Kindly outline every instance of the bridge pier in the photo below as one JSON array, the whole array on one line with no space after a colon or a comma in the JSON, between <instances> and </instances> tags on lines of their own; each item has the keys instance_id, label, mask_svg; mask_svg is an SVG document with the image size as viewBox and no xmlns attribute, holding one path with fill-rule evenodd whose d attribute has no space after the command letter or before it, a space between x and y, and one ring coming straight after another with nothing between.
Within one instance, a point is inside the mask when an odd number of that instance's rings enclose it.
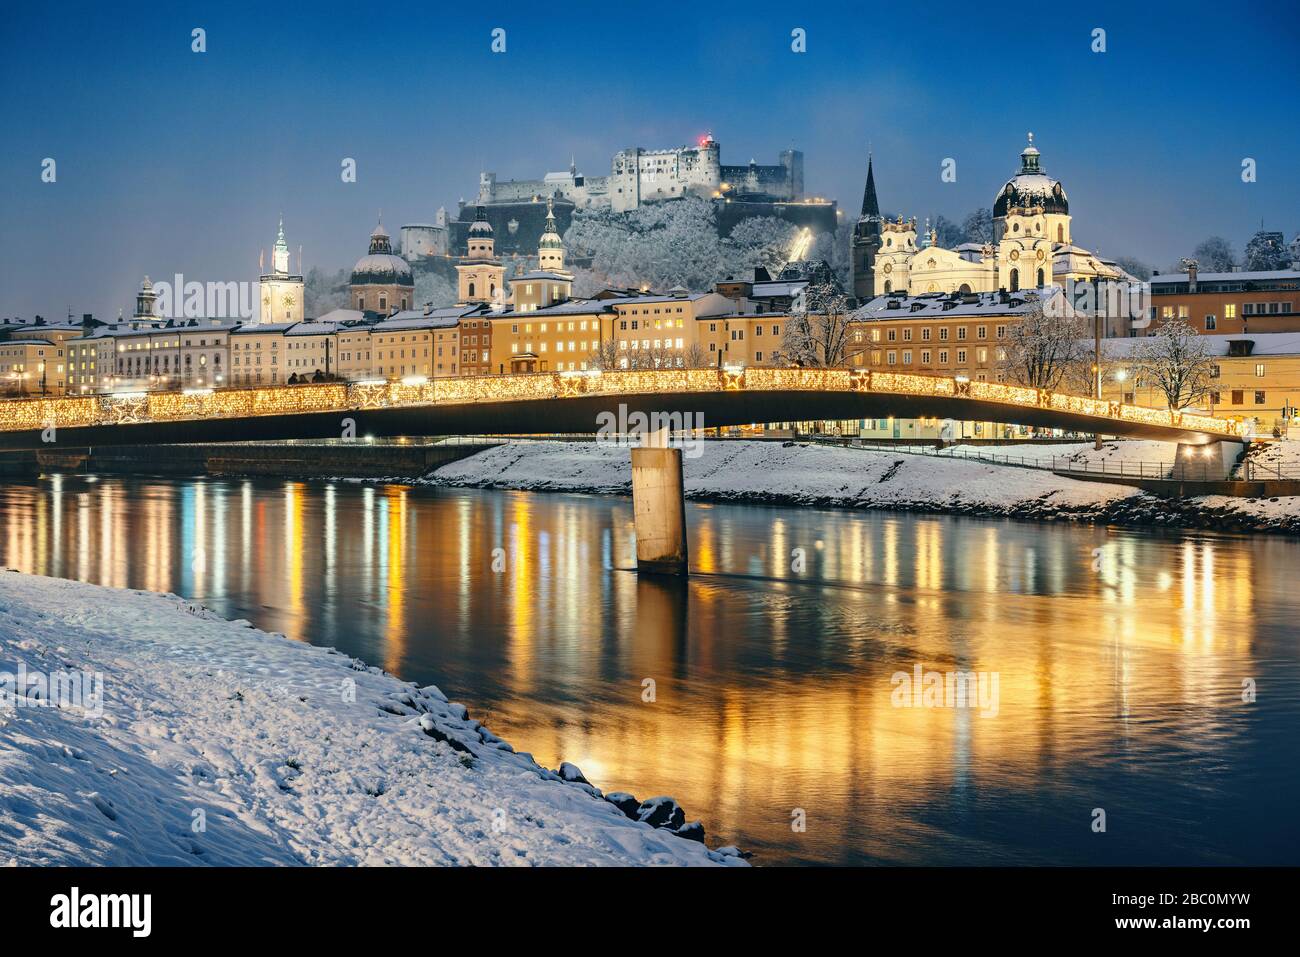
<instances>
[{"instance_id":1,"label":"bridge pier","mask_svg":"<svg viewBox=\"0 0 1300 957\"><path fill-rule=\"evenodd\" d=\"M685 518L682 449L668 447L668 430L663 429L647 433L642 447L631 449L634 520L638 572L683 576L687 574L688 548Z\"/></svg>"},{"instance_id":2,"label":"bridge pier","mask_svg":"<svg viewBox=\"0 0 1300 957\"><path fill-rule=\"evenodd\" d=\"M1244 446L1243 442L1224 440L1202 444L1178 443L1176 464L1170 477L1187 481L1222 481L1230 475Z\"/></svg>"}]
</instances>

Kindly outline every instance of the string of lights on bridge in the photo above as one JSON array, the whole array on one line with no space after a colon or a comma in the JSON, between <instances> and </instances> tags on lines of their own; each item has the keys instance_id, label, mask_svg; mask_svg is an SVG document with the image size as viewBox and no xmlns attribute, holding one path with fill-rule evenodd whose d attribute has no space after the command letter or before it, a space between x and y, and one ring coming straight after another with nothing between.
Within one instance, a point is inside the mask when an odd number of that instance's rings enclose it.
<instances>
[{"instance_id":1,"label":"string of lights on bridge","mask_svg":"<svg viewBox=\"0 0 1300 957\"><path fill-rule=\"evenodd\" d=\"M767 368L725 367L720 369L597 371L427 379L418 376L397 381L379 380L238 389L188 389L177 392L135 392L95 396L16 400L0 403L0 432L194 420L475 403L565 399L585 395L638 395L708 393L738 391L879 393L886 395L963 399L1018 408L1041 409L1119 423L1192 431L1236 439L1245 433L1243 423L1175 410L1160 410L1022 386L954 378L847 369Z\"/></svg>"}]
</instances>

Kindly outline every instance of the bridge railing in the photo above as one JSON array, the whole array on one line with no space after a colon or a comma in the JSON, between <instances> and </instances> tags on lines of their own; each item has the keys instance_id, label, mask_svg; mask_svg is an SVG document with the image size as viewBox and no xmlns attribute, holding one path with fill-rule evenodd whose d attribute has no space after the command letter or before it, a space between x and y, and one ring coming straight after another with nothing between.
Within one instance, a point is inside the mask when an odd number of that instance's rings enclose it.
<instances>
[{"instance_id":1,"label":"bridge railing","mask_svg":"<svg viewBox=\"0 0 1300 957\"><path fill-rule=\"evenodd\" d=\"M1164 461L1077 458L1077 454L1028 456L968 449L944 448L921 444L877 443L850 440L833 443L860 450L920 455L938 458L961 459L1058 473L1183 481L1215 480L1215 468L1208 461L1199 459ZM1284 469L1281 462L1258 462L1248 458L1237 466L1234 473L1240 480L1253 481L1267 479L1300 481L1300 471Z\"/></svg>"},{"instance_id":2,"label":"bridge railing","mask_svg":"<svg viewBox=\"0 0 1300 957\"><path fill-rule=\"evenodd\" d=\"M591 395L632 395L742 391L849 392L973 400L1011 408L1043 409L1096 419L1104 431L1104 422L1126 422L1237 438L1243 433L1240 423L1201 415L1148 408L1018 386L925 375L852 369L754 368L625 370L442 378L420 381L376 380L213 390L187 389L177 392L140 392L81 397L26 399L0 402L0 432L123 424L391 408L411 406L559 399Z\"/></svg>"}]
</instances>

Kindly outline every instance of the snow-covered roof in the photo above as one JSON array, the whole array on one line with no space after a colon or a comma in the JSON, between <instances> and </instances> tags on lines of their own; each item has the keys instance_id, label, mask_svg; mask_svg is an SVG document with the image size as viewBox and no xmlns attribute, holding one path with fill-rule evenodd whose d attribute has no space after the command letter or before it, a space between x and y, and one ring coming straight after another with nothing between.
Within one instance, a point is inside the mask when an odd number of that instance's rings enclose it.
<instances>
[{"instance_id":1,"label":"snow-covered roof","mask_svg":"<svg viewBox=\"0 0 1300 957\"><path fill-rule=\"evenodd\" d=\"M1198 273L1197 279L1198 283L1211 282L1236 282L1284 280L1291 279L1300 280L1300 271L1292 270L1276 270L1274 271L1252 271L1230 272ZM1190 279L1185 271L1153 275L1150 283L1186 283Z\"/></svg>"},{"instance_id":2,"label":"snow-covered roof","mask_svg":"<svg viewBox=\"0 0 1300 957\"><path fill-rule=\"evenodd\" d=\"M289 322L245 324L231 333L236 335L255 334L284 333L298 323L291 321Z\"/></svg>"},{"instance_id":3,"label":"snow-covered roof","mask_svg":"<svg viewBox=\"0 0 1300 957\"><path fill-rule=\"evenodd\" d=\"M1022 290L1005 294L1006 302L1001 293L930 293L918 295L885 294L874 297L851 314L850 321L872 321L906 319L924 319L1014 315L1028 310L1040 299L1039 293L1034 290ZM1061 290L1054 288L1048 292L1051 297L1059 294Z\"/></svg>"},{"instance_id":4,"label":"snow-covered roof","mask_svg":"<svg viewBox=\"0 0 1300 957\"><path fill-rule=\"evenodd\" d=\"M613 312L613 302L626 302L628 300L614 300L572 299L553 305L523 312L512 310L489 314L491 318L521 318L530 319L536 317L544 318L548 316L566 315L591 315L608 314Z\"/></svg>"},{"instance_id":5,"label":"snow-covered roof","mask_svg":"<svg viewBox=\"0 0 1300 957\"><path fill-rule=\"evenodd\" d=\"M512 284L522 281L553 281L572 282L574 277L570 275L549 271L536 271L516 276L511 280Z\"/></svg>"},{"instance_id":6,"label":"snow-covered roof","mask_svg":"<svg viewBox=\"0 0 1300 957\"><path fill-rule=\"evenodd\" d=\"M1227 356L1230 350L1230 342L1247 340L1253 343L1249 356L1300 356L1300 332L1230 335L1199 335L1197 339L1205 344L1209 353L1215 356ZM1107 350L1117 357L1128 357L1147 340L1147 336L1105 339Z\"/></svg>"},{"instance_id":7,"label":"snow-covered roof","mask_svg":"<svg viewBox=\"0 0 1300 957\"><path fill-rule=\"evenodd\" d=\"M456 327L465 310L438 310L426 315L422 310L407 310L396 314L375 324L372 328L377 332L383 332L414 329L443 329Z\"/></svg>"},{"instance_id":8,"label":"snow-covered roof","mask_svg":"<svg viewBox=\"0 0 1300 957\"><path fill-rule=\"evenodd\" d=\"M318 320L306 320L292 325L284 334L291 336L326 335L335 334L338 330L337 324Z\"/></svg>"},{"instance_id":9,"label":"snow-covered roof","mask_svg":"<svg viewBox=\"0 0 1300 957\"><path fill-rule=\"evenodd\" d=\"M342 323L354 323L364 321L365 315L362 311L350 309L334 309L317 318L317 322Z\"/></svg>"}]
</instances>

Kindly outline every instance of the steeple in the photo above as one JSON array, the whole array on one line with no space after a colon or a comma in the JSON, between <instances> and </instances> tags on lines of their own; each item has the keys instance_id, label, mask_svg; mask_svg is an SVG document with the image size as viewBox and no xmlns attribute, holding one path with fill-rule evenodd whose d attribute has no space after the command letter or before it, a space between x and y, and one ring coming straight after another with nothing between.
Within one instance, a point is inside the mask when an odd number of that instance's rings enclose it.
<instances>
[{"instance_id":1,"label":"steeple","mask_svg":"<svg viewBox=\"0 0 1300 957\"><path fill-rule=\"evenodd\" d=\"M541 270L546 271L561 271L564 267L564 249L562 239L558 233L553 207L553 198L547 197L547 213L544 231L539 241L538 263Z\"/></svg>"},{"instance_id":2,"label":"steeple","mask_svg":"<svg viewBox=\"0 0 1300 957\"><path fill-rule=\"evenodd\" d=\"M273 272L280 275L287 275L290 269L289 252L283 228L283 217L281 213L279 222L277 239L273 248Z\"/></svg>"},{"instance_id":3,"label":"steeple","mask_svg":"<svg viewBox=\"0 0 1300 957\"><path fill-rule=\"evenodd\" d=\"M875 258L883 246L882 224L874 177L874 157L869 149L868 158L868 167L860 216L854 228L851 244L851 267L854 296L862 303L875 296Z\"/></svg>"},{"instance_id":4,"label":"steeple","mask_svg":"<svg viewBox=\"0 0 1300 957\"><path fill-rule=\"evenodd\" d=\"M864 192L861 214L862 219L872 218L879 220L880 214L874 179L873 158L869 152L868 170Z\"/></svg>"}]
</instances>

